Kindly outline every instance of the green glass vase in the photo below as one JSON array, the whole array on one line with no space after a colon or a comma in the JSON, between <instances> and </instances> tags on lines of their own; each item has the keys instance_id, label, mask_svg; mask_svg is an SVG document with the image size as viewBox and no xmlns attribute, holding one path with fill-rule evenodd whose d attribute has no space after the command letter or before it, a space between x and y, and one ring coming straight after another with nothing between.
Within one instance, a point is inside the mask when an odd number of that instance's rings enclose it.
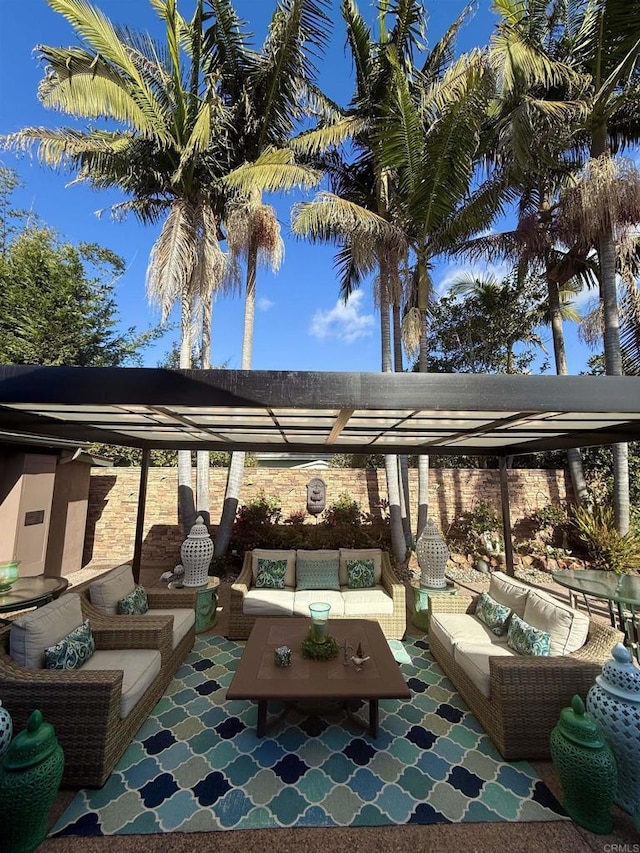
<instances>
[{"instance_id":1,"label":"green glass vase","mask_svg":"<svg viewBox=\"0 0 640 853\"><path fill-rule=\"evenodd\" d=\"M551 732L550 745L552 761L558 772L564 793L564 806L568 814L576 823L597 834L610 834L613 829L612 804L617 785L617 769L614 755L602 736L599 726L593 717L586 712L584 703L580 696L574 695L570 707L562 709L558 723Z\"/></svg>"},{"instance_id":2,"label":"green glass vase","mask_svg":"<svg viewBox=\"0 0 640 853\"><path fill-rule=\"evenodd\" d=\"M64 764L63 752L56 738L53 726L43 721L42 713L35 709L27 723L27 727L14 738L0 766L0 849L5 853L31 853L45 840L48 830L49 814L56 797L62 779Z\"/></svg>"}]
</instances>

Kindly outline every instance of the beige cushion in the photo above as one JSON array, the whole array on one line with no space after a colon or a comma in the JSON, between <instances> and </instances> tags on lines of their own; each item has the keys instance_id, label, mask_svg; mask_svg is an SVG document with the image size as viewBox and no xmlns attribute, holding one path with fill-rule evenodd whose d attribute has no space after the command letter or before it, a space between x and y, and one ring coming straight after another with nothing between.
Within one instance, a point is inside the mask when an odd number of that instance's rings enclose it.
<instances>
[{"instance_id":1,"label":"beige cushion","mask_svg":"<svg viewBox=\"0 0 640 853\"><path fill-rule=\"evenodd\" d=\"M458 613L433 613L430 620L429 633L437 638L449 654L453 654L454 646L460 642L483 643L506 645L506 636L496 637L487 626L470 614Z\"/></svg>"},{"instance_id":2,"label":"beige cushion","mask_svg":"<svg viewBox=\"0 0 640 853\"><path fill-rule=\"evenodd\" d=\"M44 665L44 651L82 624L83 620L80 597L76 594L69 593L14 620L10 632L10 657L17 665L31 669L42 669Z\"/></svg>"},{"instance_id":3,"label":"beige cushion","mask_svg":"<svg viewBox=\"0 0 640 853\"><path fill-rule=\"evenodd\" d=\"M173 623L172 648L175 649L189 631L195 622L195 610L190 608L168 609L149 609L143 616L155 617L158 616L173 616Z\"/></svg>"},{"instance_id":4,"label":"beige cushion","mask_svg":"<svg viewBox=\"0 0 640 853\"><path fill-rule=\"evenodd\" d=\"M243 612L247 615L286 616L293 616L294 589L279 590L264 588L253 588L244 596L243 603Z\"/></svg>"},{"instance_id":5,"label":"beige cushion","mask_svg":"<svg viewBox=\"0 0 640 853\"><path fill-rule=\"evenodd\" d=\"M126 564L118 567L89 585L90 602L106 615L117 615L117 602L136 589L131 565Z\"/></svg>"},{"instance_id":6,"label":"beige cushion","mask_svg":"<svg viewBox=\"0 0 640 853\"><path fill-rule=\"evenodd\" d=\"M548 632L551 638L549 655L554 656L569 654L582 647L587 639L589 627L589 619L588 615L574 609L545 592L532 590L529 595L523 619L535 628Z\"/></svg>"},{"instance_id":7,"label":"beige cushion","mask_svg":"<svg viewBox=\"0 0 640 853\"><path fill-rule=\"evenodd\" d=\"M492 572L490 580L489 595L498 602L507 606L523 619L527 597L531 587L501 572Z\"/></svg>"},{"instance_id":8,"label":"beige cushion","mask_svg":"<svg viewBox=\"0 0 640 853\"><path fill-rule=\"evenodd\" d=\"M484 696L490 698L490 657L505 656L518 657L517 653L505 644L497 644L459 642L454 648L454 660L463 670L468 677Z\"/></svg>"},{"instance_id":9,"label":"beige cushion","mask_svg":"<svg viewBox=\"0 0 640 853\"><path fill-rule=\"evenodd\" d=\"M316 602L327 602L331 607L329 614L329 618L344 615L344 600L341 592L333 590L296 590L294 598L293 615L298 616L310 616L309 604Z\"/></svg>"},{"instance_id":10,"label":"beige cushion","mask_svg":"<svg viewBox=\"0 0 640 853\"><path fill-rule=\"evenodd\" d=\"M258 559L279 560L287 559L287 566L284 579L285 587L295 587L296 581L295 568L296 554L296 550L282 550L254 549L252 552L252 566L253 584L256 580L258 571Z\"/></svg>"},{"instance_id":11,"label":"beige cushion","mask_svg":"<svg viewBox=\"0 0 640 853\"><path fill-rule=\"evenodd\" d=\"M348 583L347 561L362 559L373 559L374 573L374 582L380 585L382 572L382 553L381 549L344 549L340 548L340 568L339 572L340 584L342 587L346 587Z\"/></svg>"},{"instance_id":12,"label":"beige cushion","mask_svg":"<svg viewBox=\"0 0 640 853\"><path fill-rule=\"evenodd\" d=\"M96 650L90 659L82 666L80 671L90 671L123 670L122 690L120 704L120 715L122 719L126 718L139 700L152 685L160 673L161 663L161 656L159 651L151 649L132 649L120 650Z\"/></svg>"},{"instance_id":13,"label":"beige cushion","mask_svg":"<svg viewBox=\"0 0 640 853\"><path fill-rule=\"evenodd\" d=\"M382 585L373 588L351 589L346 588L341 591L344 601L344 616L361 617L379 615L393 615L393 600Z\"/></svg>"}]
</instances>

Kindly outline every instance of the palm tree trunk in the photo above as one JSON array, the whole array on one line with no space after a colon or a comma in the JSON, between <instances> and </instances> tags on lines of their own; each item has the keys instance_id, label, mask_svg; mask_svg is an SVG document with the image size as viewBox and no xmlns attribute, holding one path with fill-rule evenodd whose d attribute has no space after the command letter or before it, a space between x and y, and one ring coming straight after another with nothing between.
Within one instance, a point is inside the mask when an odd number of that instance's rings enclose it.
<instances>
[{"instance_id":1,"label":"palm tree trunk","mask_svg":"<svg viewBox=\"0 0 640 853\"><path fill-rule=\"evenodd\" d=\"M604 319L604 342L606 373L613 376L623 375L622 360L620 342L616 282L615 245L612 232L600 240L599 247L600 269ZM614 484L613 495L614 513L617 530L623 535L628 532L630 523L629 471L628 462L628 444L616 444L612 446L613 454L613 476Z\"/></svg>"},{"instance_id":2,"label":"palm tree trunk","mask_svg":"<svg viewBox=\"0 0 640 853\"><path fill-rule=\"evenodd\" d=\"M233 526L238 508L245 464L245 452L234 452L231 456L229 467L223 507L215 542L215 556L218 557L226 554L233 530ZM247 272L241 367L244 370L251 370L253 333L255 309L257 259L257 245L253 239L249 247L247 258Z\"/></svg>"},{"instance_id":3,"label":"palm tree trunk","mask_svg":"<svg viewBox=\"0 0 640 853\"><path fill-rule=\"evenodd\" d=\"M616 278L616 247L613 226L609 225L607 232L601 236L598 247L598 252L600 267L600 287L603 306L605 367L607 375L618 376L623 375L622 358L620 341ZM628 448L626 444L617 444L612 446L613 456L613 495L614 513L617 530L623 535L628 532L630 523L629 490ZM608 151L607 127L605 121L592 130L590 157L596 158Z\"/></svg>"},{"instance_id":4,"label":"palm tree trunk","mask_svg":"<svg viewBox=\"0 0 640 853\"><path fill-rule=\"evenodd\" d=\"M210 491L209 487L210 465L210 451L197 451L196 464L196 487L197 511L203 518L204 523L210 527ZM206 300L202 307L201 365L203 369L211 369L211 330L212 300Z\"/></svg>"},{"instance_id":5,"label":"palm tree trunk","mask_svg":"<svg viewBox=\"0 0 640 853\"><path fill-rule=\"evenodd\" d=\"M417 528L417 538L419 538L425 526L428 516L429 466L429 456L426 454L420 454L418 458L418 505ZM419 372L426 373L427 369L426 328L426 311L421 311L421 326L420 345L418 361L418 366Z\"/></svg>"},{"instance_id":6,"label":"palm tree trunk","mask_svg":"<svg viewBox=\"0 0 640 853\"><path fill-rule=\"evenodd\" d=\"M569 374L563 330L563 324L558 283L547 276L548 303L556 369L556 374L565 376ZM584 473L580 448L572 448L567 451L568 465L576 502L579 506L587 498L587 486Z\"/></svg>"},{"instance_id":7,"label":"palm tree trunk","mask_svg":"<svg viewBox=\"0 0 640 853\"><path fill-rule=\"evenodd\" d=\"M386 483L389 506L391 542L393 556L400 563L404 562L406 555L406 547L403 527L398 474L398 463L397 456L392 454L385 454ZM382 365L382 371L391 373L392 369L389 306L386 296L382 293L380 301Z\"/></svg>"},{"instance_id":8,"label":"palm tree trunk","mask_svg":"<svg viewBox=\"0 0 640 853\"><path fill-rule=\"evenodd\" d=\"M400 479L399 483L402 521L405 540L407 548L413 548L410 496L409 488L408 459L404 453L398 457L399 475ZM394 372L403 372L403 362L401 332L400 304L394 300L392 307L393 329L393 346Z\"/></svg>"},{"instance_id":9,"label":"palm tree trunk","mask_svg":"<svg viewBox=\"0 0 640 853\"><path fill-rule=\"evenodd\" d=\"M195 518L195 505L192 481L192 474L191 451L179 450L178 455L178 500L179 512L184 534L188 535ZM192 367L191 361L192 353L191 339L192 329L192 306L190 294L183 294L181 304L181 323L180 368L188 369Z\"/></svg>"}]
</instances>

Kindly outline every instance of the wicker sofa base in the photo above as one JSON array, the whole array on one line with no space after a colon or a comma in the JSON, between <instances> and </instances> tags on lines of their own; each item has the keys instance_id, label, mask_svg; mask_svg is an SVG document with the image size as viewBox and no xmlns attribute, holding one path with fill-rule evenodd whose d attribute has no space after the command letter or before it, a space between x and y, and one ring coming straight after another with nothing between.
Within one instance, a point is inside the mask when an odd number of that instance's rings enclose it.
<instances>
[{"instance_id":1,"label":"wicker sofa base","mask_svg":"<svg viewBox=\"0 0 640 853\"><path fill-rule=\"evenodd\" d=\"M570 705L572 696L577 693L584 699L608 657L613 646L622 639L622 634L607 624L591 620L587 643L575 653L560 657L490 657L490 699L481 692L433 633L429 637L429 647L434 658L451 681L502 755L507 760L550 759L550 735L559 718L561 709Z\"/></svg>"},{"instance_id":2,"label":"wicker sofa base","mask_svg":"<svg viewBox=\"0 0 640 853\"><path fill-rule=\"evenodd\" d=\"M405 587L396 577L391 567L388 555L382 551L382 573L381 582L393 600L393 612L389 614L377 613L346 616L330 615L330 620L355 618L362 619L373 619L378 622L386 639L402 639L406 631L406 599ZM247 640L255 622L260 616L248 615L243 612L244 596L250 588L252 579L251 552L245 554L242 570L235 583L231 585L229 612L229 626L227 637L234 640Z\"/></svg>"},{"instance_id":3,"label":"wicker sofa base","mask_svg":"<svg viewBox=\"0 0 640 853\"><path fill-rule=\"evenodd\" d=\"M160 673L125 719L120 718L122 671L61 671L25 669L14 664L9 655L9 626L0 632L0 698L11 715L15 733L24 728L31 713L37 708L41 710L45 721L52 724L64 754L64 771L62 786L70 788L101 787L109 777L118 761L163 694L178 667L192 648L195 638L195 627L191 629L169 655L165 650L170 642L172 620L168 617L147 620L145 625L142 618L124 617L134 623L127 628L113 627L122 617L97 617L92 613L90 617L97 648L156 648L163 651Z\"/></svg>"}]
</instances>

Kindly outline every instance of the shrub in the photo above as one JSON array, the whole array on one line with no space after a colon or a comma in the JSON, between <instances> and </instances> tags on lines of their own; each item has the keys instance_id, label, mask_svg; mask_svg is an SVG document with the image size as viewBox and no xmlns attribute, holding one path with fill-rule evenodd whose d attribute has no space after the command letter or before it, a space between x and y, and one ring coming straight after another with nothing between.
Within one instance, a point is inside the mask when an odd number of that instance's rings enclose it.
<instances>
[{"instance_id":1,"label":"shrub","mask_svg":"<svg viewBox=\"0 0 640 853\"><path fill-rule=\"evenodd\" d=\"M591 506L585 505L574 510L572 522L577 531L579 539L585 544L589 556L597 568L613 571L617 573L626 573L640 570L640 534L634 529L623 535L616 529L613 511L609 505L596 505Z\"/></svg>"},{"instance_id":2,"label":"shrub","mask_svg":"<svg viewBox=\"0 0 640 853\"><path fill-rule=\"evenodd\" d=\"M473 508L460 514L451 525L447 533L447 539L462 546L470 553L486 556L499 553L503 550L503 545L501 532L502 522L500 515L493 505L489 501L480 500Z\"/></svg>"},{"instance_id":3,"label":"shrub","mask_svg":"<svg viewBox=\"0 0 640 853\"><path fill-rule=\"evenodd\" d=\"M326 508L323 514L322 523L327 526L334 527L341 525L345 525L360 526L363 519L363 514L357 501L352 498L346 493L341 493L335 502Z\"/></svg>"},{"instance_id":4,"label":"shrub","mask_svg":"<svg viewBox=\"0 0 640 853\"><path fill-rule=\"evenodd\" d=\"M284 520L284 524L295 525L303 525L307 517L307 513L306 509L302 508L301 509L295 510L291 512L287 519Z\"/></svg>"}]
</instances>

